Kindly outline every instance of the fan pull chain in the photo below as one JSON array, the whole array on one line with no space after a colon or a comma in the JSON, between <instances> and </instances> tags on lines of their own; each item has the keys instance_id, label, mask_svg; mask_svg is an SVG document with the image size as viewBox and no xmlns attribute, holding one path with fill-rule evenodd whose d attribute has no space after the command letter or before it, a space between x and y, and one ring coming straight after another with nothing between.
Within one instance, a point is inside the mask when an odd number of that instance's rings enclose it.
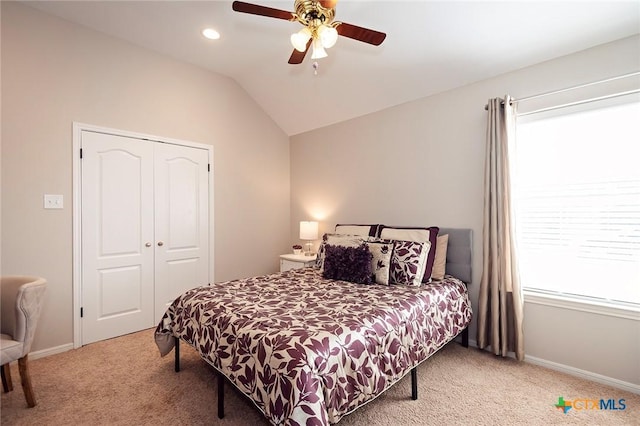
<instances>
[{"instance_id":1,"label":"fan pull chain","mask_svg":"<svg viewBox=\"0 0 640 426\"><path fill-rule=\"evenodd\" d=\"M313 62L312 66L314 70L314 75L318 76L318 71L319 65L317 61L315 62Z\"/></svg>"}]
</instances>

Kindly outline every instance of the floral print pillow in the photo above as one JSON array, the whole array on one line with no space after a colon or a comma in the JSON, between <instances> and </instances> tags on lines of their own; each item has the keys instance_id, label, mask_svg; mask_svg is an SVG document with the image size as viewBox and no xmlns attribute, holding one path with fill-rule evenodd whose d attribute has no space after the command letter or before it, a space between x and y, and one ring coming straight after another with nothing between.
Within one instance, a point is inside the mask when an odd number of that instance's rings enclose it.
<instances>
[{"instance_id":1,"label":"floral print pillow","mask_svg":"<svg viewBox=\"0 0 640 426\"><path fill-rule=\"evenodd\" d=\"M389 285L391 258L393 251L393 241L387 240L379 240L375 241L366 242L372 255L371 267L373 282L384 285Z\"/></svg>"},{"instance_id":2,"label":"floral print pillow","mask_svg":"<svg viewBox=\"0 0 640 426\"><path fill-rule=\"evenodd\" d=\"M429 252L427 254L427 259L424 267L422 282L427 283L431 282L435 257L437 242L437 238L439 231L439 227L434 226L426 228L390 227L380 225L379 236L383 238L401 241L430 242Z\"/></svg>"},{"instance_id":3,"label":"floral print pillow","mask_svg":"<svg viewBox=\"0 0 640 426\"><path fill-rule=\"evenodd\" d=\"M428 253L431 245L429 242L395 241L391 260L390 275L389 279L391 283L414 286L421 286Z\"/></svg>"}]
</instances>

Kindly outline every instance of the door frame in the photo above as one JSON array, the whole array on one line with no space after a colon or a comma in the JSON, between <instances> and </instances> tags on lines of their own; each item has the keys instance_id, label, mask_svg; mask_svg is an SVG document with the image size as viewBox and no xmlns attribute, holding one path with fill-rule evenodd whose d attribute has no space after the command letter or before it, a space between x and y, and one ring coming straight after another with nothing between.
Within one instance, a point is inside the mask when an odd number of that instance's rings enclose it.
<instances>
[{"instance_id":1,"label":"door frame","mask_svg":"<svg viewBox=\"0 0 640 426\"><path fill-rule=\"evenodd\" d=\"M76 349L82 346L82 321L81 317L82 297L82 237L81 226L82 220L81 213L82 209L81 184L81 161L80 157L81 135L83 131L88 131L151 141L158 143L165 143L202 149L207 150L209 167L208 182L209 214L209 281L214 283L214 190L214 167L213 146L211 145L116 129L77 122L73 122L72 161L72 261L72 288L73 348Z\"/></svg>"}]
</instances>

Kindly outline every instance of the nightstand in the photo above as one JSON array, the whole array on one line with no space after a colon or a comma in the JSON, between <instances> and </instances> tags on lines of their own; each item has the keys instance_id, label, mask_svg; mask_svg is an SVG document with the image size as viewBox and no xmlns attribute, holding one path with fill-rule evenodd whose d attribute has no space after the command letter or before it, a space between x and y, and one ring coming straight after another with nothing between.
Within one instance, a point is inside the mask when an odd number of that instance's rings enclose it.
<instances>
[{"instance_id":1,"label":"nightstand","mask_svg":"<svg viewBox=\"0 0 640 426\"><path fill-rule=\"evenodd\" d=\"M291 254L284 254L280 256L280 272L284 272L293 269L298 269L314 265L316 260L316 255L310 256Z\"/></svg>"}]
</instances>

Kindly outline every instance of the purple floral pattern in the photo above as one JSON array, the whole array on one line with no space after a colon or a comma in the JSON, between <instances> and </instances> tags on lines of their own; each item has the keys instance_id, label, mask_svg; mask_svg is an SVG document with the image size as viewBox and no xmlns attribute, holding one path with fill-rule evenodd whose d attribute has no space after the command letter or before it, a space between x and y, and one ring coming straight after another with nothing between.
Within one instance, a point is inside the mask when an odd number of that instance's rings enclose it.
<instances>
[{"instance_id":1,"label":"purple floral pattern","mask_svg":"<svg viewBox=\"0 0 640 426\"><path fill-rule=\"evenodd\" d=\"M425 266L430 246L430 242L395 241L394 246L393 253L391 258L390 275L389 281L393 284L401 284L405 285L418 286L422 285L422 280Z\"/></svg>"},{"instance_id":2,"label":"purple floral pattern","mask_svg":"<svg viewBox=\"0 0 640 426\"><path fill-rule=\"evenodd\" d=\"M304 268L266 276L225 282L190 290L175 300L166 312L155 332L156 342L163 356L172 351L173 335L193 346L207 362L227 376L238 389L251 398L271 423L290 425L324 425L338 422L341 417L374 398L400 379L413 368L451 340L469 324L472 315L466 287L460 280L449 277L438 283L419 287L403 286L360 285L343 281L325 280L317 268Z\"/></svg>"},{"instance_id":3,"label":"purple floral pattern","mask_svg":"<svg viewBox=\"0 0 640 426\"><path fill-rule=\"evenodd\" d=\"M372 254L372 267L373 281L378 284L389 285L390 268L392 252L393 252L393 241L387 240L381 240L375 239L374 241L370 241L366 243L369 247L370 251Z\"/></svg>"}]
</instances>

